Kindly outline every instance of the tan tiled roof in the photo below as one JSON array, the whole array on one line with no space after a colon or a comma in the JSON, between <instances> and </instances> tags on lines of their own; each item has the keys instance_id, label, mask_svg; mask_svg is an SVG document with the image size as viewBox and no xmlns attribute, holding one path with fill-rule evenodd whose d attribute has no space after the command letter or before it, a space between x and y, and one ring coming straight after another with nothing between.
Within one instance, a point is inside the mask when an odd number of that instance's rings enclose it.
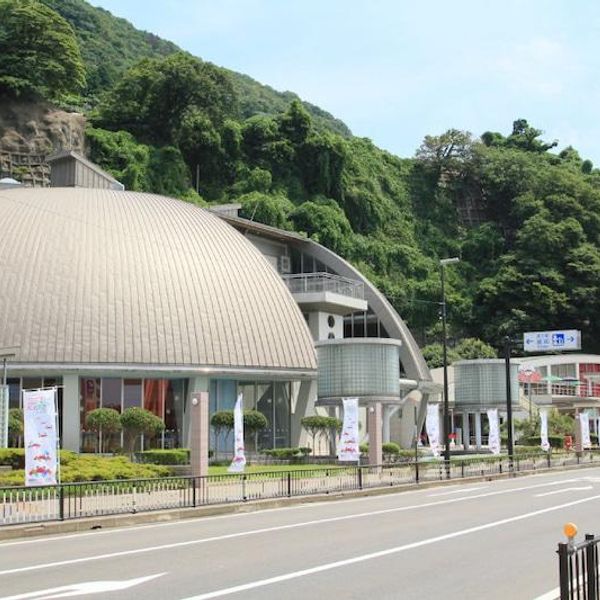
<instances>
[{"instance_id":1,"label":"tan tiled roof","mask_svg":"<svg viewBox=\"0 0 600 600\"><path fill-rule=\"evenodd\" d=\"M21 345L16 361L24 363L93 363L236 367L245 368L316 369L312 339L300 311L277 273L243 236L218 217L191 204L156 195L95 189L54 188L38 189L0 190L0 346Z\"/></svg>"}]
</instances>

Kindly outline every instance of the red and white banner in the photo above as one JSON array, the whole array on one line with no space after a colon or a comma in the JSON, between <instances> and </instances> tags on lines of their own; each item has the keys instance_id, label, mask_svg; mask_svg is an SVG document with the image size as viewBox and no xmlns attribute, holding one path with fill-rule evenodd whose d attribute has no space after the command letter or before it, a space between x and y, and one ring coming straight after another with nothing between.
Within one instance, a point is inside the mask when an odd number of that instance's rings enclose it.
<instances>
[{"instance_id":1,"label":"red and white banner","mask_svg":"<svg viewBox=\"0 0 600 600\"><path fill-rule=\"evenodd\" d=\"M548 408L539 408L540 422L540 434L541 446L542 450L547 452L550 448L548 436Z\"/></svg>"},{"instance_id":2,"label":"red and white banner","mask_svg":"<svg viewBox=\"0 0 600 600\"><path fill-rule=\"evenodd\" d=\"M55 404L56 388L53 389L23 392L24 430L25 456L25 485L30 486L55 485L57 481L57 472L58 466L57 451L56 410Z\"/></svg>"},{"instance_id":3,"label":"red and white banner","mask_svg":"<svg viewBox=\"0 0 600 600\"><path fill-rule=\"evenodd\" d=\"M439 405L436 403L430 403L427 405L426 426L426 431L430 446L434 457L439 457L441 452L440 439L440 426Z\"/></svg>"},{"instance_id":4,"label":"red and white banner","mask_svg":"<svg viewBox=\"0 0 600 600\"><path fill-rule=\"evenodd\" d=\"M592 446L591 442L589 422L589 416L587 412L583 412L579 414L579 418L581 423L582 446L584 449L588 449Z\"/></svg>"},{"instance_id":5,"label":"red and white banner","mask_svg":"<svg viewBox=\"0 0 600 600\"><path fill-rule=\"evenodd\" d=\"M489 427L488 446L492 454L499 455L501 450L501 443L499 429L499 418L497 409L489 409L487 412Z\"/></svg>"},{"instance_id":6,"label":"red and white banner","mask_svg":"<svg viewBox=\"0 0 600 600\"><path fill-rule=\"evenodd\" d=\"M234 456L232 462L228 468L228 472L233 473L237 473L244 472L246 461L245 455L244 436L243 409L243 395L239 393L234 409Z\"/></svg>"},{"instance_id":7,"label":"red and white banner","mask_svg":"<svg viewBox=\"0 0 600 600\"><path fill-rule=\"evenodd\" d=\"M343 425L339 443L338 460L344 462L356 462L360 460L358 416L358 398L343 398Z\"/></svg>"}]
</instances>

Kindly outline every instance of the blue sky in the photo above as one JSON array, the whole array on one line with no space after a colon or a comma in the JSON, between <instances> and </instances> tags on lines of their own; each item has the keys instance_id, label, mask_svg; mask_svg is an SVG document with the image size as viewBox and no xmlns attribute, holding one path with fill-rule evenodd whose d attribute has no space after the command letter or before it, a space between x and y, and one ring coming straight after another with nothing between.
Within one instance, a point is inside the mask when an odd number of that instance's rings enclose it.
<instances>
[{"instance_id":1,"label":"blue sky","mask_svg":"<svg viewBox=\"0 0 600 600\"><path fill-rule=\"evenodd\" d=\"M453 0L185 0L91 0L142 29L161 35L201 58L248 75L279 90L291 90L343 120L357 135L371 138L377 145L403 157L412 156L426 134L439 134L450 128L464 129L478 135L487 130L509 133L514 119L523 118L545 132L544 139L559 141L559 148L571 145L600 167L600 3L595 0Z\"/></svg>"}]
</instances>

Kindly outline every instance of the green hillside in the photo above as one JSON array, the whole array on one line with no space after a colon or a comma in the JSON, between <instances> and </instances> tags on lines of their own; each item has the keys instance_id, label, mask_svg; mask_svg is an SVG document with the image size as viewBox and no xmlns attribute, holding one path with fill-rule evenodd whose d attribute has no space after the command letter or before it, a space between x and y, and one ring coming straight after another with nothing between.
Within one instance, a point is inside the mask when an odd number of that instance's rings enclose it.
<instances>
[{"instance_id":1,"label":"green hillside","mask_svg":"<svg viewBox=\"0 0 600 600\"><path fill-rule=\"evenodd\" d=\"M450 334L461 356L487 355L489 349L474 342L458 342L475 336L499 348L503 337L534 329L582 328L585 351L600 350L596 329L600 314L600 174L571 147L557 153L538 130L519 118L504 134L480 131L480 138L452 129L440 135L427 137L413 158L399 158L377 148L367 139L352 137L344 124L290 93L279 93L250 79L181 52L175 46L79 0L42 0L56 12L41 14L37 0L0 0L0 93L5 97L36 96L42 101L86 103L90 125L87 136L92 159L111 172L130 189L169 194L199 203L240 202L244 215L275 226L303 232L351 260L377 284L406 319L421 345L439 340L440 257L462 256L462 262L447 269ZM61 55L30 38L26 44L15 37L10 25L24 17L57 31L52 44L69 49ZM3 58L3 44L15 55L36 56L35 64L49 67L29 72L16 67L16 61ZM65 77L79 68L87 79ZM426 352L435 364L436 347Z\"/></svg>"}]
</instances>

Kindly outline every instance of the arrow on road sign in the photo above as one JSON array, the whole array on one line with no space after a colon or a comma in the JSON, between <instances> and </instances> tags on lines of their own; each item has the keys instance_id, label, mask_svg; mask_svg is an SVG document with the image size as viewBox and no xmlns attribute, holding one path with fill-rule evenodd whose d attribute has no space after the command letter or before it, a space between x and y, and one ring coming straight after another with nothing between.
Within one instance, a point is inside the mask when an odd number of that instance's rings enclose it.
<instances>
[{"instance_id":1,"label":"arrow on road sign","mask_svg":"<svg viewBox=\"0 0 600 600\"><path fill-rule=\"evenodd\" d=\"M165 575L167 573L160 573L158 574L132 579L120 581L98 581L86 582L20 594L1 598L0 600L47 600L104 593L127 589Z\"/></svg>"}]
</instances>

